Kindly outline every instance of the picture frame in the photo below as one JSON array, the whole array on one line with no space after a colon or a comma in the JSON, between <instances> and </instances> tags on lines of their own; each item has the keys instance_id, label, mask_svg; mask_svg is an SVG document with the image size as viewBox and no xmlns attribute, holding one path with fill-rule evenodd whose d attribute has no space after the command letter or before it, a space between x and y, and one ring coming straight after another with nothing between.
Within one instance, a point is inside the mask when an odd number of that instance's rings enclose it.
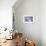
<instances>
[{"instance_id":1,"label":"picture frame","mask_svg":"<svg viewBox=\"0 0 46 46\"><path fill-rule=\"evenodd\" d=\"M23 23L34 23L34 16L30 15L24 15L23 18Z\"/></svg>"}]
</instances>

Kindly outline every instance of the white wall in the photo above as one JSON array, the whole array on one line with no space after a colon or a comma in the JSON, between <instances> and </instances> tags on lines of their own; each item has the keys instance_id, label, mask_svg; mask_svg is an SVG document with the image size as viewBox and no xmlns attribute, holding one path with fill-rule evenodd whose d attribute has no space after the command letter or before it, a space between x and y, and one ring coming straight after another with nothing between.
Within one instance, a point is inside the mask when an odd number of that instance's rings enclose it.
<instances>
[{"instance_id":1,"label":"white wall","mask_svg":"<svg viewBox=\"0 0 46 46\"><path fill-rule=\"evenodd\" d=\"M42 0L41 3L41 36L42 42L42 46L46 46L46 0Z\"/></svg>"},{"instance_id":2,"label":"white wall","mask_svg":"<svg viewBox=\"0 0 46 46\"><path fill-rule=\"evenodd\" d=\"M23 2L18 6L16 10L14 8L15 13L14 11L14 15L15 19L14 17L15 21L15 27L18 31L23 33L25 38L27 37L29 39L33 39L35 41L36 45L37 46L42 46L40 45L41 43L41 0L23 0ZM31 15L35 17L35 23L31 24L28 23L28 24L23 23L23 16L26 15ZM15 6L15 5L14 4L14 6Z\"/></svg>"},{"instance_id":3,"label":"white wall","mask_svg":"<svg viewBox=\"0 0 46 46\"><path fill-rule=\"evenodd\" d=\"M0 27L6 27L10 29L12 28L12 8L13 4L17 1L15 0L0 0Z\"/></svg>"}]
</instances>

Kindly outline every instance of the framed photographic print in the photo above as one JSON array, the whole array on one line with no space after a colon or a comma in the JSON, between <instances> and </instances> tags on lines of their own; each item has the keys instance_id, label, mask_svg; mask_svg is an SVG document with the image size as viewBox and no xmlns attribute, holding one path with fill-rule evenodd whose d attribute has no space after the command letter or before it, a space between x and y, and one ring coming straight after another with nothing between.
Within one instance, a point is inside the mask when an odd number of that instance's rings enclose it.
<instances>
[{"instance_id":1,"label":"framed photographic print","mask_svg":"<svg viewBox=\"0 0 46 46\"><path fill-rule=\"evenodd\" d=\"M28 15L24 15L23 18L23 22L26 23L34 23L34 16Z\"/></svg>"}]
</instances>

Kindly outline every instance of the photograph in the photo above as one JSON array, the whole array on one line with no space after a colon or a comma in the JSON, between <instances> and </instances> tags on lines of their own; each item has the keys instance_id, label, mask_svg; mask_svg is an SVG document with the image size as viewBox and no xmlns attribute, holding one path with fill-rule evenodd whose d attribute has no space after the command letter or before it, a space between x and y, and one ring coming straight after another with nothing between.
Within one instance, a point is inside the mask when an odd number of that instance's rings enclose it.
<instances>
[{"instance_id":1,"label":"photograph","mask_svg":"<svg viewBox=\"0 0 46 46\"><path fill-rule=\"evenodd\" d=\"M34 16L28 15L24 15L23 18L23 23L34 23Z\"/></svg>"}]
</instances>

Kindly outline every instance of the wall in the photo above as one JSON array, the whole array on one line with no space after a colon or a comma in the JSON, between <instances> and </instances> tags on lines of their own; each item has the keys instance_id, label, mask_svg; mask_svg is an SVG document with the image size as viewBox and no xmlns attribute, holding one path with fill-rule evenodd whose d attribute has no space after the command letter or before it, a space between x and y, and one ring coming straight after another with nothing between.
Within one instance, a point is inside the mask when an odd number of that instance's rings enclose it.
<instances>
[{"instance_id":1,"label":"wall","mask_svg":"<svg viewBox=\"0 0 46 46\"><path fill-rule=\"evenodd\" d=\"M23 0L23 2L15 9L14 7L13 11L14 9L14 16L15 22L14 21L15 24L15 28L19 31L17 32L22 32L23 33L25 38L28 37L26 38L31 39L35 41L36 45L37 46L41 46L41 0ZM31 24L32 23L26 23L28 24L23 23L23 16L25 15L31 15L35 17L35 22ZM14 6L15 6L15 5L14 4Z\"/></svg>"},{"instance_id":2,"label":"wall","mask_svg":"<svg viewBox=\"0 0 46 46\"><path fill-rule=\"evenodd\" d=\"M17 1L15 0L0 0L0 27L6 27L10 29L12 29L12 8L13 4Z\"/></svg>"},{"instance_id":3,"label":"wall","mask_svg":"<svg viewBox=\"0 0 46 46\"><path fill-rule=\"evenodd\" d=\"M46 0L42 0L41 3L41 36L42 46L46 46Z\"/></svg>"}]
</instances>

